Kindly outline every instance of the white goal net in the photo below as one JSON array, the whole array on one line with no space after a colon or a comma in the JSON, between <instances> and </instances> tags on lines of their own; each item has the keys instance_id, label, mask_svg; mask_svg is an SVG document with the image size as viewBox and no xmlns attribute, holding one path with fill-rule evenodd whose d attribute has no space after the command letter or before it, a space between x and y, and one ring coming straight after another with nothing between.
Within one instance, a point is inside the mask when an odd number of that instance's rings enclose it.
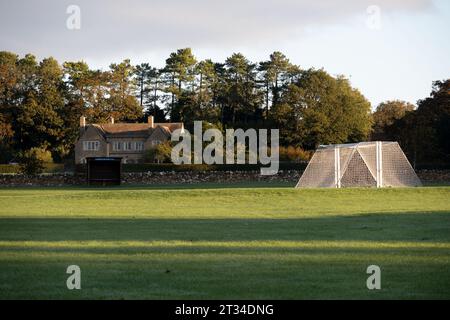
<instances>
[{"instance_id":1,"label":"white goal net","mask_svg":"<svg viewBox=\"0 0 450 320\"><path fill-rule=\"evenodd\" d=\"M364 142L352 144L326 145L322 145L317 149L296 186L297 188L344 187L392 187L421 186L421 182L402 150L397 142L378 142Z\"/></svg>"}]
</instances>

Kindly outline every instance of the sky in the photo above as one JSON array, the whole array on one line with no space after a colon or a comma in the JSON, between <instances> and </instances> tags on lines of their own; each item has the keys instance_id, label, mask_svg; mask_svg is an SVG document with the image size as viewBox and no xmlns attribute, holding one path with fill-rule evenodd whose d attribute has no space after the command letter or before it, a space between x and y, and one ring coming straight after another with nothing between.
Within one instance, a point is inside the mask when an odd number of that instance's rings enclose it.
<instances>
[{"instance_id":1,"label":"sky","mask_svg":"<svg viewBox=\"0 0 450 320\"><path fill-rule=\"evenodd\" d=\"M413 103L428 96L431 90L432 81L450 78L450 1L446 0L259 0L86 0L0 0L0 50L12 51L22 56L27 53L32 53L40 59L51 55L60 61L84 60L93 68L106 69L111 62L119 62L128 57L134 65L145 61L156 67L162 67L169 54L179 48L191 47L198 60L210 58L214 61L222 62L233 53L240 52L253 62L267 60L272 51L281 51L294 63L303 68L323 68L333 75L343 75L349 78L353 86L359 89L375 108L382 101L398 99Z\"/></svg>"}]
</instances>

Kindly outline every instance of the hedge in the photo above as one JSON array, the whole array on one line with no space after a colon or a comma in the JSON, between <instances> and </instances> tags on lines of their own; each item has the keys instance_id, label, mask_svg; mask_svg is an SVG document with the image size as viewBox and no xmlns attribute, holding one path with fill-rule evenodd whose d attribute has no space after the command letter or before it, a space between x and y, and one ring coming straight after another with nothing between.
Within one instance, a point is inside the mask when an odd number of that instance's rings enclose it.
<instances>
[{"instance_id":1,"label":"hedge","mask_svg":"<svg viewBox=\"0 0 450 320\"><path fill-rule=\"evenodd\" d=\"M124 172L165 172L174 171L178 172L195 171L258 171L262 167L268 167L258 164L254 165L250 164L245 164L241 165L235 164L211 165L202 164L182 165L176 165L169 163L160 164L150 163L143 164L123 164L122 168ZM298 163L294 162L279 162L279 170L305 170L307 163L303 162ZM417 164L415 170L446 170L450 169L450 165L445 163L438 164L433 163L433 164ZM46 163L45 166L44 173L55 173L74 170L65 170L64 165L62 164ZM0 174L4 173L13 174L20 173L20 165L0 164ZM85 172L85 165L76 165L76 172Z\"/></svg>"},{"instance_id":2,"label":"hedge","mask_svg":"<svg viewBox=\"0 0 450 320\"><path fill-rule=\"evenodd\" d=\"M269 167L258 164L244 164L240 165L236 164L225 164L221 165L217 164L213 165L199 164L181 165L177 165L169 163L158 164L152 163L146 163L144 164L123 164L122 167L123 172L167 172L174 171L178 172L195 171L259 171L261 167ZM305 163L281 162L279 164L279 170L304 170L307 164ZM86 169L86 165L76 165L76 172L84 172Z\"/></svg>"},{"instance_id":3,"label":"hedge","mask_svg":"<svg viewBox=\"0 0 450 320\"><path fill-rule=\"evenodd\" d=\"M20 173L20 166L18 165L4 164L0 164L0 173Z\"/></svg>"},{"instance_id":4,"label":"hedge","mask_svg":"<svg viewBox=\"0 0 450 320\"><path fill-rule=\"evenodd\" d=\"M64 172L64 164L46 163L44 165L44 173L53 173ZM0 164L0 173L2 173L15 174L20 173L20 167L19 165L5 164Z\"/></svg>"}]
</instances>

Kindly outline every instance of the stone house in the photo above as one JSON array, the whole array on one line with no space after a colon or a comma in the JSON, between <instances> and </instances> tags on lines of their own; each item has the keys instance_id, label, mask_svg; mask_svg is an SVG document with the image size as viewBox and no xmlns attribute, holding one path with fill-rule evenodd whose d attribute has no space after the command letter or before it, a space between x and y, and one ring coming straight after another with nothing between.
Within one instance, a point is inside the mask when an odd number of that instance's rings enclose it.
<instances>
[{"instance_id":1,"label":"stone house","mask_svg":"<svg viewBox=\"0 0 450 320\"><path fill-rule=\"evenodd\" d=\"M78 140L75 145L75 164L81 164L86 163L86 157L121 157L124 163L143 163L145 152L163 142L170 140L172 132L178 129L184 130L183 123L154 123L154 117L149 115L147 123L115 123L114 118L110 117L108 123L100 124L87 124L84 115L80 119L80 135Z\"/></svg>"}]
</instances>

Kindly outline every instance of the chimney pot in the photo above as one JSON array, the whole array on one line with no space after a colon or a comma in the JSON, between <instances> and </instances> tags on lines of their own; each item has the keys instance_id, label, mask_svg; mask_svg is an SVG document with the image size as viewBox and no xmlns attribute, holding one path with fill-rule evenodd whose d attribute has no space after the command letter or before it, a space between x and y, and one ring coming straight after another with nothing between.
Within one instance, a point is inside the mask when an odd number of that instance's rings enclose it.
<instances>
[{"instance_id":1,"label":"chimney pot","mask_svg":"<svg viewBox=\"0 0 450 320\"><path fill-rule=\"evenodd\" d=\"M154 117L152 116L148 116L148 123L149 123L151 128L154 128Z\"/></svg>"},{"instance_id":2,"label":"chimney pot","mask_svg":"<svg viewBox=\"0 0 450 320\"><path fill-rule=\"evenodd\" d=\"M114 117L111 116L110 119L110 123L113 124L114 124Z\"/></svg>"}]
</instances>

